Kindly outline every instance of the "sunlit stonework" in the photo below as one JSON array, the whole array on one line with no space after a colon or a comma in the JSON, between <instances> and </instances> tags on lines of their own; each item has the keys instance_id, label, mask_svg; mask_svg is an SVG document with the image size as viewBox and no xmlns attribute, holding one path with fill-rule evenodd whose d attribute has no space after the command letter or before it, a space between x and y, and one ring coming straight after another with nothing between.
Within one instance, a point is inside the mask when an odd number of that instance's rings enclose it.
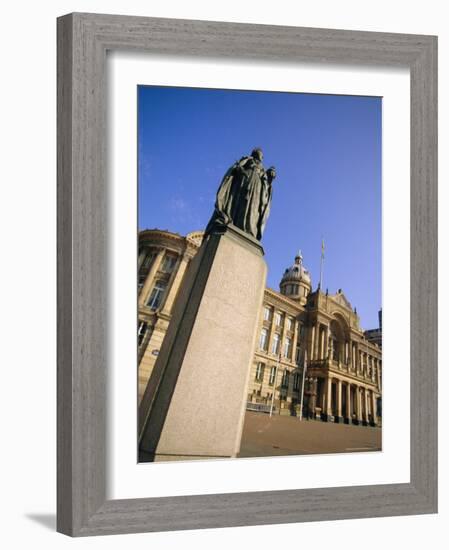
<instances>
[{"instance_id":1,"label":"sunlit stonework","mask_svg":"<svg viewBox=\"0 0 449 550\"><path fill-rule=\"evenodd\" d=\"M308 417L325 421L373 426L381 423L382 358L381 347L381 327L363 332L358 315L341 289L332 295L318 287L312 291L312 280L299 251L291 266L286 269L280 282L280 292L266 287L263 307L259 317L258 335L249 379L247 409L267 411L271 408L280 415L298 415L303 393L303 414ZM140 231L138 266L138 334L139 402L145 390L170 321L174 302L190 260L195 256L202 242L203 233L199 231L183 236L162 229ZM304 361L307 367L303 378ZM210 382L219 385L219 379Z\"/></svg>"}]
</instances>

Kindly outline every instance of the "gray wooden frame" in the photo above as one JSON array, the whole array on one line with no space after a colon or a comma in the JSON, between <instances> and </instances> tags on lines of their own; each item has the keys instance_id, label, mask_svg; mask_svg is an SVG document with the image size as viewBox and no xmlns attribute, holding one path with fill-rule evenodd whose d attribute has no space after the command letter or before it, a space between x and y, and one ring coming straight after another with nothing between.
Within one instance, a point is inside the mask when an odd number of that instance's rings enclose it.
<instances>
[{"instance_id":1,"label":"gray wooden frame","mask_svg":"<svg viewBox=\"0 0 449 550\"><path fill-rule=\"evenodd\" d=\"M431 513L437 511L437 37L429 36L162 19L77 13L58 18L58 481L57 530L75 536L236 526ZM411 483L332 488L116 500L106 500L106 398L104 390L108 363L105 326L108 312L107 295L107 266L106 101L105 61L107 50L134 50L140 52L217 57L408 66L411 72L411 464Z\"/></svg>"}]
</instances>

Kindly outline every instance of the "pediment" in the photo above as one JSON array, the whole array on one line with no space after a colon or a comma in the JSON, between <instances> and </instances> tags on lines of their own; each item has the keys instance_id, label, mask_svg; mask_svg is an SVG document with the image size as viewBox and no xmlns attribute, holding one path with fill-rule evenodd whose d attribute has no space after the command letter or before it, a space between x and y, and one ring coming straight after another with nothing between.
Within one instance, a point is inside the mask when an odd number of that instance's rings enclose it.
<instances>
[{"instance_id":1,"label":"pediment","mask_svg":"<svg viewBox=\"0 0 449 550\"><path fill-rule=\"evenodd\" d=\"M340 291L333 295L332 298L335 302L346 308L351 310L352 312L352 308L351 304L342 291Z\"/></svg>"}]
</instances>

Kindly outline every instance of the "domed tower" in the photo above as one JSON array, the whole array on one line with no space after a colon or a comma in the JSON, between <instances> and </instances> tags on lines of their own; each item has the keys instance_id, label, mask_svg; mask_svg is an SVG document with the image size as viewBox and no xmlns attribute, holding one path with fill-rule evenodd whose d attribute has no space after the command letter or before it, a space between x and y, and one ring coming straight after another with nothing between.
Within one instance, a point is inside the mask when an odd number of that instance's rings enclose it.
<instances>
[{"instance_id":1,"label":"domed tower","mask_svg":"<svg viewBox=\"0 0 449 550\"><path fill-rule=\"evenodd\" d=\"M311 290L312 284L310 274L303 266L303 258L300 250L295 258L295 262L294 265L286 269L280 283L280 290L281 294L298 301L303 305L306 303L307 297Z\"/></svg>"}]
</instances>

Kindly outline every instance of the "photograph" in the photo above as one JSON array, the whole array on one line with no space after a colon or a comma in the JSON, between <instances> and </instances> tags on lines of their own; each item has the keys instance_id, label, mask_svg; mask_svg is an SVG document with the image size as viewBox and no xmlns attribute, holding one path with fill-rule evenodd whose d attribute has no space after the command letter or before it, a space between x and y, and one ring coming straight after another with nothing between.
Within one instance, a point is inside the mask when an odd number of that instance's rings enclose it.
<instances>
[{"instance_id":1,"label":"photograph","mask_svg":"<svg viewBox=\"0 0 449 550\"><path fill-rule=\"evenodd\" d=\"M137 275L138 297L138 453L140 462L382 451L382 97L150 86L138 87L138 256Z\"/></svg>"}]
</instances>

